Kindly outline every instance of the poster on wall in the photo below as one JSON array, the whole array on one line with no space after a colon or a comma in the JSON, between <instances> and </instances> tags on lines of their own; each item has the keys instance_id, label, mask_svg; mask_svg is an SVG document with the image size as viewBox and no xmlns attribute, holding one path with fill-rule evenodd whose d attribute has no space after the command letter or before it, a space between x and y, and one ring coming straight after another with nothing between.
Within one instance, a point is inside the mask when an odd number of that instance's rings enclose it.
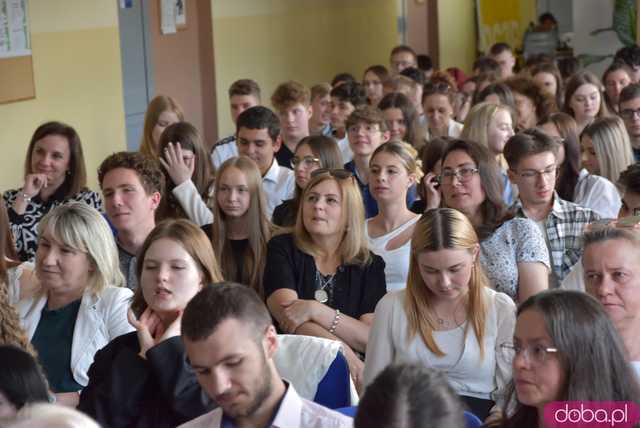
<instances>
[{"instance_id":1,"label":"poster on wall","mask_svg":"<svg viewBox=\"0 0 640 428\"><path fill-rule=\"evenodd\" d=\"M535 3L531 1L511 0L504 0L500 2L500 7L496 7L495 0L476 0L477 23L478 33L478 50L486 53L493 44L497 42L505 42L514 48L522 45L523 36L532 17L531 13L535 14Z\"/></svg>"},{"instance_id":2,"label":"poster on wall","mask_svg":"<svg viewBox=\"0 0 640 428\"><path fill-rule=\"evenodd\" d=\"M0 0L0 58L10 58L31 55L31 44L28 19L27 4L27 0Z\"/></svg>"},{"instance_id":3,"label":"poster on wall","mask_svg":"<svg viewBox=\"0 0 640 428\"><path fill-rule=\"evenodd\" d=\"M187 28L186 6L187 0L160 0L161 30L162 34L174 34L178 30L182 30Z\"/></svg>"}]
</instances>

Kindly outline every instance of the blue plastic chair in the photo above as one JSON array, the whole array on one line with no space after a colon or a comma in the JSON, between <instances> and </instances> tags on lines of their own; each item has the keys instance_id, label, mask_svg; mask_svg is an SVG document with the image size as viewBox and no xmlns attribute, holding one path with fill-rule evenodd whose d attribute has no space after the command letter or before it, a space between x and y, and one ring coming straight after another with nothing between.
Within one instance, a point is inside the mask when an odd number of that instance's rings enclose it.
<instances>
[{"instance_id":1,"label":"blue plastic chair","mask_svg":"<svg viewBox=\"0 0 640 428\"><path fill-rule=\"evenodd\" d=\"M477 416L472 413L468 411L464 411L464 415L466 426L466 428L477 428L481 427L483 423L482 422Z\"/></svg>"},{"instance_id":2,"label":"blue plastic chair","mask_svg":"<svg viewBox=\"0 0 640 428\"><path fill-rule=\"evenodd\" d=\"M347 407L351 405L350 383L350 375L348 365L346 359L342 353L338 352L334 360L327 371L325 375L319 383L317 389L316 394L313 401L328 408L335 409Z\"/></svg>"}]
</instances>

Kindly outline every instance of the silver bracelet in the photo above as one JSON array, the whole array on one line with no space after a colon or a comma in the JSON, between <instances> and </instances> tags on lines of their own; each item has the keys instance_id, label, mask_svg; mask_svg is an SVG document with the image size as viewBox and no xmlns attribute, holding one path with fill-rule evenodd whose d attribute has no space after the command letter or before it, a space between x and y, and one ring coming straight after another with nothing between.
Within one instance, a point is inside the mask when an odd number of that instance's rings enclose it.
<instances>
[{"instance_id":1,"label":"silver bracelet","mask_svg":"<svg viewBox=\"0 0 640 428\"><path fill-rule=\"evenodd\" d=\"M339 322L341 314L339 309L336 309L336 313L331 325L329 329L329 333L334 334Z\"/></svg>"},{"instance_id":2,"label":"silver bracelet","mask_svg":"<svg viewBox=\"0 0 640 428\"><path fill-rule=\"evenodd\" d=\"M32 198L30 196L23 192L21 192L20 195L25 202L30 202Z\"/></svg>"}]
</instances>

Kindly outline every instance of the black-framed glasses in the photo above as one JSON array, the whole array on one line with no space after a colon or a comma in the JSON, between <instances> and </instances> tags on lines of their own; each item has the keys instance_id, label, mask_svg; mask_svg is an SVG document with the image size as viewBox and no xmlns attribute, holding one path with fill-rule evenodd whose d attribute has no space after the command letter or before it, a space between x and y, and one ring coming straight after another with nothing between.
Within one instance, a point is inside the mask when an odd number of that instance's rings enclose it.
<instances>
[{"instance_id":1,"label":"black-framed glasses","mask_svg":"<svg viewBox=\"0 0 640 428\"><path fill-rule=\"evenodd\" d=\"M320 165L321 161L319 158L312 156L305 156L303 157L293 156L290 161L292 168L296 168L299 164L300 165L306 168L314 167Z\"/></svg>"},{"instance_id":2,"label":"black-framed glasses","mask_svg":"<svg viewBox=\"0 0 640 428\"><path fill-rule=\"evenodd\" d=\"M624 118L625 119L631 119L637 116L640 117L640 109L624 109L620 111L620 116Z\"/></svg>"},{"instance_id":3,"label":"black-framed glasses","mask_svg":"<svg viewBox=\"0 0 640 428\"><path fill-rule=\"evenodd\" d=\"M441 182L445 184L451 184L456 176L460 182L463 183L469 181L473 176L479 172L479 169L474 167L464 167L456 169L446 169L442 171L441 178Z\"/></svg>"},{"instance_id":4,"label":"black-framed glasses","mask_svg":"<svg viewBox=\"0 0 640 428\"><path fill-rule=\"evenodd\" d=\"M521 356L527 360L531 364L537 366L544 365L548 359L550 354L555 354L560 351L554 347L548 347L542 344L533 344L526 346L506 342L500 345L501 350L506 353L511 357Z\"/></svg>"},{"instance_id":5,"label":"black-framed glasses","mask_svg":"<svg viewBox=\"0 0 640 428\"><path fill-rule=\"evenodd\" d=\"M314 177L325 174L340 180L348 179L353 177L353 173L345 169L339 169L321 168L311 172L310 177Z\"/></svg>"},{"instance_id":6,"label":"black-framed glasses","mask_svg":"<svg viewBox=\"0 0 640 428\"><path fill-rule=\"evenodd\" d=\"M550 167L543 170L524 170L520 172L513 170L516 173L522 178L528 181L535 181L540 177L546 179L552 178L556 176L558 170L556 166Z\"/></svg>"}]
</instances>

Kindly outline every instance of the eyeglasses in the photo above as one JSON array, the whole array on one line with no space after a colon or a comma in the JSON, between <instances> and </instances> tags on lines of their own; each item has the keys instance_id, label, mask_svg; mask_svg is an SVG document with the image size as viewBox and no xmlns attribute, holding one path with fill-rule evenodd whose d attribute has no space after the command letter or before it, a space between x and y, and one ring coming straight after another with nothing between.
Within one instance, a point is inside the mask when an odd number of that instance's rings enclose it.
<instances>
[{"instance_id":1,"label":"eyeglasses","mask_svg":"<svg viewBox=\"0 0 640 428\"><path fill-rule=\"evenodd\" d=\"M535 344L524 347L520 345L511 343L504 343L500 345L502 351L509 354L513 357L521 356L527 360L531 365L540 366L545 364L550 354L555 354L559 352L557 348L551 347L547 347L541 344Z\"/></svg>"},{"instance_id":2,"label":"eyeglasses","mask_svg":"<svg viewBox=\"0 0 640 428\"><path fill-rule=\"evenodd\" d=\"M321 168L311 172L310 177L314 177L325 174L338 179L342 180L346 179L353 178L353 173L347 170L343 169L337 169Z\"/></svg>"},{"instance_id":3,"label":"eyeglasses","mask_svg":"<svg viewBox=\"0 0 640 428\"><path fill-rule=\"evenodd\" d=\"M538 177L547 179L555 177L558 168L554 167L547 168L543 170L526 170L519 172L512 170L518 174L522 178L527 181L537 181Z\"/></svg>"},{"instance_id":4,"label":"eyeglasses","mask_svg":"<svg viewBox=\"0 0 640 428\"><path fill-rule=\"evenodd\" d=\"M465 168L453 169L445 169L442 173L441 178L441 182L446 184L450 184L453 182L453 178L457 177L460 182L463 183L469 181L475 174L479 172L478 168L464 167Z\"/></svg>"},{"instance_id":5,"label":"eyeglasses","mask_svg":"<svg viewBox=\"0 0 640 428\"><path fill-rule=\"evenodd\" d=\"M592 222L586 225L584 232L592 232L601 230L609 228L628 229L640 229L640 210L636 208L634 211L634 216L619 218L621 219L603 219Z\"/></svg>"},{"instance_id":6,"label":"eyeglasses","mask_svg":"<svg viewBox=\"0 0 640 428\"><path fill-rule=\"evenodd\" d=\"M640 117L640 109L625 109L620 111L620 116L624 118L625 119L631 119L635 117L636 116Z\"/></svg>"},{"instance_id":7,"label":"eyeglasses","mask_svg":"<svg viewBox=\"0 0 640 428\"><path fill-rule=\"evenodd\" d=\"M312 156L305 156L301 158L294 155L291 159L290 163L293 169L300 164L305 168L310 168L315 166L319 166L321 162L320 159Z\"/></svg>"}]
</instances>

